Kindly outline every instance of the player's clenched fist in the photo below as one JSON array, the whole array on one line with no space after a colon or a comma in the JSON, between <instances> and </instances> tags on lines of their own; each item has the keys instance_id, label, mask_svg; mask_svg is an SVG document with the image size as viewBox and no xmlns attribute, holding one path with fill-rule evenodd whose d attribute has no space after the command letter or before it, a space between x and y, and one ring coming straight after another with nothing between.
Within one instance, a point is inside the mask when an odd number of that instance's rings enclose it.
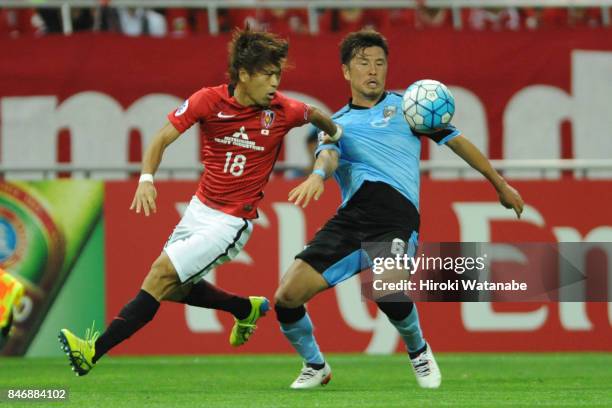
<instances>
[{"instance_id":1,"label":"player's clenched fist","mask_svg":"<svg viewBox=\"0 0 612 408\"><path fill-rule=\"evenodd\" d=\"M138 215L142 209L147 217L152 213L156 213L156 204L155 202L157 194L156 190L152 182L140 182L136 191L134 198L130 207L130 210L135 210Z\"/></svg>"},{"instance_id":2,"label":"player's clenched fist","mask_svg":"<svg viewBox=\"0 0 612 408\"><path fill-rule=\"evenodd\" d=\"M324 191L324 178L317 174L311 174L308 178L289 193L288 200L298 206L302 203L302 208L306 208L313 196L316 201Z\"/></svg>"},{"instance_id":3,"label":"player's clenched fist","mask_svg":"<svg viewBox=\"0 0 612 408\"><path fill-rule=\"evenodd\" d=\"M516 212L518 218L520 218L522 212L524 207L524 202L522 198L516 189L505 183L499 191L498 189L498 195L501 203L505 208L512 209Z\"/></svg>"}]
</instances>

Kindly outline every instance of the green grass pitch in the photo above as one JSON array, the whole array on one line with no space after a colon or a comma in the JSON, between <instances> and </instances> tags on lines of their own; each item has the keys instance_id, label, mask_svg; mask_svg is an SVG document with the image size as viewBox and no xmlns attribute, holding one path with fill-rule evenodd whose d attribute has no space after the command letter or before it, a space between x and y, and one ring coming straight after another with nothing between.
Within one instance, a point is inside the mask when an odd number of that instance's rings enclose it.
<instances>
[{"instance_id":1,"label":"green grass pitch","mask_svg":"<svg viewBox=\"0 0 612 408\"><path fill-rule=\"evenodd\" d=\"M612 406L612 353L508 354L458 354L438 353L437 358L443 374L442 387L436 390L422 390L418 388L406 357L402 355L382 356L369 356L358 354L328 354L327 358L333 369L333 378L329 385L315 390L294 391L287 388L298 373L300 362L296 356L276 355L192 356L170 357L105 357L88 376L78 378L71 372L66 358L0 358L0 389L17 388L67 387L69 391L69 402L37 404L0 401L0 407L51 406L106 407L337 407L413 407L436 406L494 407L550 406Z\"/></svg>"}]
</instances>

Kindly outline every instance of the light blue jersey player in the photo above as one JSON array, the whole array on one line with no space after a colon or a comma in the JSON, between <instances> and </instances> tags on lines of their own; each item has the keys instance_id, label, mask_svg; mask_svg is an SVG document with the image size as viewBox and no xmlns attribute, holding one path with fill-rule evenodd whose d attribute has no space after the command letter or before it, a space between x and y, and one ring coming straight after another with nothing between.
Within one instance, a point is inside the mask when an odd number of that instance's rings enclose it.
<instances>
[{"instance_id":1,"label":"light blue jersey player","mask_svg":"<svg viewBox=\"0 0 612 408\"><path fill-rule=\"evenodd\" d=\"M403 117L401 109L402 98L400 94L385 91L379 100L372 108L366 108L350 103L333 115L332 119L344 128L344 137L335 144L320 144L315 154L326 149L333 149L339 154L339 166L333 174L342 191L342 207L346 204L362 185L366 181L386 183L398 191L418 209L419 205L419 191L420 177L419 164L421 149L421 137L412 131ZM450 126L434 134L424 135L442 145L461 134L454 126Z\"/></svg>"},{"instance_id":2,"label":"light blue jersey player","mask_svg":"<svg viewBox=\"0 0 612 408\"><path fill-rule=\"evenodd\" d=\"M321 353L313 334L313 325L303 305L318 293L336 285L360 272L365 267L364 257L372 258L370 251L364 251L364 243L401 243L403 253L415 253L420 224L419 213L419 160L422 135L414 135L401 114L401 96L385 91L388 48L385 38L375 31L361 31L347 35L341 45L341 58L344 77L351 84L351 102L335 114L333 119L343 126L343 135L336 144L320 145L313 173L301 184L290 192L289 200L305 207L312 198L317 199L323 191L325 178L333 174L342 191L342 203L336 214L323 226L296 259L285 275L275 296L275 310L283 333L303 359L303 368L290 388L311 388L329 383L332 369ZM384 292L375 297L377 306L385 313L405 344L418 385L424 388L438 388L441 383L441 374L430 347L423 337L416 307L403 292ZM502 204L520 214L523 204L519 194L491 167L487 159L453 126L426 137L450 148L489 180L497 190ZM393 245L382 245L382 252L375 256L394 257ZM332 137L324 135L325 142L333 141Z\"/></svg>"}]
</instances>

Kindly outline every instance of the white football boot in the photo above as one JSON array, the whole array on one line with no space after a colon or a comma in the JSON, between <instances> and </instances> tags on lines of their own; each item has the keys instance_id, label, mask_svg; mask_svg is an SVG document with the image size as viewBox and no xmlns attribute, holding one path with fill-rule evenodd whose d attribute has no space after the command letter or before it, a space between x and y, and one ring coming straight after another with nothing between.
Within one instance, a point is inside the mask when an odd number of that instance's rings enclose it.
<instances>
[{"instance_id":1,"label":"white football boot","mask_svg":"<svg viewBox=\"0 0 612 408\"><path fill-rule=\"evenodd\" d=\"M429 344L426 344L426 349L420 354L411 360L413 370L415 374L418 385L422 388L427 388L431 389L440 387L441 381L441 373L430 347Z\"/></svg>"},{"instance_id":2,"label":"white football boot","mask_svg":"<svg viewBox=\"0 0 612 408\"><path fill-rule=\"evenodd\" d=\"M331 380L331 367L326 361L323 368L319 370L309 367L305 364L296 380L291 384L290 388L295 389L309 389L314 388L325 385Z\"/></svg>"}]
</instances>

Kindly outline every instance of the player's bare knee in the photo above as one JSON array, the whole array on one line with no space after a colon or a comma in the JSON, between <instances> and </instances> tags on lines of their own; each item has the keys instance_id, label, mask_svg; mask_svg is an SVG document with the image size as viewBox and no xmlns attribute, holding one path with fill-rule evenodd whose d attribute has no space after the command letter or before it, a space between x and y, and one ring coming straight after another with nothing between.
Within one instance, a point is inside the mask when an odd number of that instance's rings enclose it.
<instances>
[{"instance_id":1,"label":"player's bare knee","mask_svg":"<svg viewBox=\"0 0 612 408\"><path fill-rule=\"evenodd\" d=\"M282 295L275 296L275 304L278 306L291 309L296 308L304 304L304 303L294 298L289 297L281 294Z\"/></svg>"},{"instance_id":2,"label":"player's bare knee","mask_svg":"<svg viewBox=\"0 0 612 408\"><path fill-rule=\"evenodd\" d=\"M166 257L160 256L152 265L150 270L143 283L142 288L154 297L159 301L166 300L166 297L176 290L180 286L180 282L176 273L172 265Z\"/></svg>"},{"instance_id":3,"label":"player's bare knee","mask_svg":"<svg viewBox=\"0 0 612 408\"><path fill-rule=\"evenodd\" d=\"M290 287L282 286L276 291L275 296L275 304L282 307L289 308L295 308L300 306L305 303L305 297L303 294L299 293L300 291Z\"/></svg>"},{"instance_id":4,"label":"player's bare knee","mask_svg":"<svg viewBox=\"0 0 612 408\"><path fill-rule=\"evenodd\" d=\"M277 305L288 308L295 308L304 304L316 294L323 290L327 289L329 286L323 278L317 271L304 261L297 259L291 266L284 276L278 289L275 295L275 301Z\"/></svg>"}]
</instances>

